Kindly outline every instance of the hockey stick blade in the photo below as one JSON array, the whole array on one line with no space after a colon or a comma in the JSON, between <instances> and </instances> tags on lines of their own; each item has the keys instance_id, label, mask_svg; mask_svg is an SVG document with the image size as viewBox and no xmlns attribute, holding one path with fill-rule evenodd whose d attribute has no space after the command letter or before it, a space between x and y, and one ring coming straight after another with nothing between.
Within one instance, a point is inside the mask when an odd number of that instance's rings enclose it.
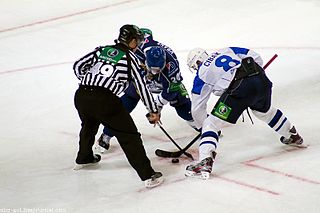
<instances>
[{"instance_id":1,"label":"hockey stick blade","mask_svg":"<svg viewBox=\"0 0 320 213\"><path fill-rule=\"evenodd\" d=\"M159 157L172 158L176 158L180 157L183 153L180 151L172 152L159 149L158 148L155 152L155 154Z\"/></svg>"},{"instance_id":2,"label":"hockey stick blade","mask_svg":"<svg viewBox=\"0 0 320 213\"><path fill-rule=\"evenodd\" d=\"M201 134L200 132L186 147L179 151L175 151L171 152L172 151L167 151L159 149L156 150L155 153L157 156L162 157L166 157L177 158L181 156L183 154L189 154L191 153L187 153L186 150L188 149L200 138Z\"/></svg>"},{"instance_id":3,"label":"hockey stick blade","mask_svg":"<svg viewBox=\"0 0 320 213\"><path fill-rule=\"evenodd\" d=\"M186 152L186 149L184 150L179 146L169 134L158 122L158 125L163 132L170 140L180 151L182 155L183 154L192 159L193 161L194 159L193 157L190 153Z\"/></svg>"},{"instance_id":4,"label":"hockey stick blade","mask_svg":"<svg viewBox=\"0 0 320 213\"><path fill-rule=\"evenodd\" d=\"M158 157L173 158L177 158L184 154L185 155L191 159L194 160L193 156L189 153L185 151L181 150L182 151L178 151L172 152L159 149L158 148L155 152L155 153Z\"/></svg>"}]
</instances>

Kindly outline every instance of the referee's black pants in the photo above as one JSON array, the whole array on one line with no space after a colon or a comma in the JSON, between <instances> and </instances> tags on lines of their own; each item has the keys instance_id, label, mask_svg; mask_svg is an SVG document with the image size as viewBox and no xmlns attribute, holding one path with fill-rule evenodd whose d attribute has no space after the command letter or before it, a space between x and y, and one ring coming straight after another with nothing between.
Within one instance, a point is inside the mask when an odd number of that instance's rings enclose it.
<instances>
[{"instance_id":1,"label":"referee's black pants","mask_svg":"<svg viewBox=\"0 0 320 213\"><path fill-rule=\"evenodd\" d=\"M133 120L127 110L126 110L118 97L108 90L101 87L84 86L80 86L75 95L75 106L78 111L79 116L81 120L81 126L79 146L79 150L77 155L76 162L80 164L92 162L93 156L92 146L94 145L95 137L101 123L102 124L109 128L110 132L116 137L130 164L136 171L141 179L142 180L148 179L155 173L147 156L142 142L140 133L138 132Z\"/></svg>"}]
</instances>

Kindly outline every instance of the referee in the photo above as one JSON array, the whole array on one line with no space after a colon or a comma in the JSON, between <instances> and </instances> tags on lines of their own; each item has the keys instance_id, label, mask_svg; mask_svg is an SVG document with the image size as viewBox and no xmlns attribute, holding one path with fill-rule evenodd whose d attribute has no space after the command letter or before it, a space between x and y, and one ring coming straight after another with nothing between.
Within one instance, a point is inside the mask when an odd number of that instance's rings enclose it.
<instances>
[{"instance_id":1,"label":"referee","mask_svg":"<svg viewBox=\"0 0 320 213\"><path fill-rule=\"evenodd\" d=\"M122 104L118 95L128 87L129 82L133 82L140 95L140 96L150 115L148 119L150 123L157 123L160 119L159 113L151 93L147 90L145 81L139 74L142 68L139 61L133 52L144 39L144 34L136 25L125 25L120 28L119 36L114 45L109 45L97 48L92 52L86 55L75 62L73 67L75 74L80 81L79 87L75 94L74 102L81 121L81 126L79 146L79 150L76 159L76 165L74 169L78 170L86 166L97 163L101 160L101 155L93 154L92 147L100 124L107 126L112 134L116 137L128 160L131 166L135 169L141 180L145 182L145 187L155 187L163 182L162 174L153 170L149 159L146 154L140 135L134 122L130 115Z\"/></svg>"}]
</instances>

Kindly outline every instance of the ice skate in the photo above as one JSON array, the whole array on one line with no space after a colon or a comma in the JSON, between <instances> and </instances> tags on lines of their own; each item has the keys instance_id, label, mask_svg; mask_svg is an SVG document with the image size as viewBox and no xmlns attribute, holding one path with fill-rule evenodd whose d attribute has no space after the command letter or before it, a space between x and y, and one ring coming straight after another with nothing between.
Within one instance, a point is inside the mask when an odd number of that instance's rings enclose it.
<instances>
[{"instance_id":1,"label":"ice skate","mask_svg":"<svg viewBox=\"0 0 320 213\"><path fill-rule=\"evenodd\" d=\"M214 160L214 157L208 157L195 164L192 164L186 167L185 176L188 177L193 177L202 179L206 180L209 179L210 175L210 174L212 171L213 164Z\"/></svg>"},{"instance_id":2,"label":"ice skate","mask_svg":"<svg viewBox=\"0 0 320 213\"><path fill-rule=\"evenodd\" d=\"M95 165L101 160L101 156L97 154L95 154L94 157L93 161L88 163L80 164L76 163L76 164L73 169L74 170L79 170L85 167L86 167L90 166Z\"/></svg>"},{"instance_id":3,"label":"ice skate","mask_svg":"<svg viewBox=\"0 0 320 213\"><path fill-rule=\"evenodd\" d=\"M156 172L155 174L151 176L151 178L144 181L146 189L147 188L152 188L157 186L161 184L164 180L164 179L161 172Z\"/></svg>"},{"instance_id":4,"label":"ice skate","mask_svg":"<svg viewBox=\"0 0 320 213\"><path fill-rule=\"evenodd\" d=\"M102 154L107 150L110 148L110 143L111 137L103 133L102 133L94 147L94 152L96 152Z\"/></svg>"},{"instance_id":5,"label":"ice skate","mask_svg":"<svg viewBox=\"0 0 320 213\"><path fill-rule=\"evenodd\" d=\"M294 126L290 129L289 133L290 132L291 134L289 138L285 138L283 135L280 139L280 141L284 144L297 147L301 148L305 148L308 146L304 145L303 144L303 139L297 132Z\"/></svg>"}]
</instances>

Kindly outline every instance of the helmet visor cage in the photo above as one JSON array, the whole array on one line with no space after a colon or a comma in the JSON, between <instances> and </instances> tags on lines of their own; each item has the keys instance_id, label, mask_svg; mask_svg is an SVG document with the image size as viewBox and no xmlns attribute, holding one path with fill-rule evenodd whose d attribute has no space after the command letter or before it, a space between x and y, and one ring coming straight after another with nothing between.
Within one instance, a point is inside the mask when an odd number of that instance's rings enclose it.
<instances>
[{"instance_id":1,"label":"helmet visor cage","mask_svg":"<svg viewBox=\"0 0 320 213\"><path fill-rule=\"evenodd\" d=\"M192 71L197 71L198 67L198 63L194 63L188 68Z\"/></svg>"},{"instance_id":2,"label":"helmet visor cage","mask_svg":"<svg viewBox=\"0 0 320 213\"><path fill-rule=\"evenodd\" d=\"M161 72L165 66L165 65L164 63L162 67L156 66L149 66L147 62L146 66L149 71L153 74L157 74Z\"/></svg>"},{"instance_id":3,"label":"helmet visor cage","mask_svg":"<svg viewBox=\"0 0 320 213\"><path fill-rule=\"evenodd\" d=\"M204 61L208 58L208 55L204 49L198 48L194 48L196 49L191 50L188 56L187 63L189 69L192 73L198 70L200 65Z\"/></svg>"}]
</instances>

